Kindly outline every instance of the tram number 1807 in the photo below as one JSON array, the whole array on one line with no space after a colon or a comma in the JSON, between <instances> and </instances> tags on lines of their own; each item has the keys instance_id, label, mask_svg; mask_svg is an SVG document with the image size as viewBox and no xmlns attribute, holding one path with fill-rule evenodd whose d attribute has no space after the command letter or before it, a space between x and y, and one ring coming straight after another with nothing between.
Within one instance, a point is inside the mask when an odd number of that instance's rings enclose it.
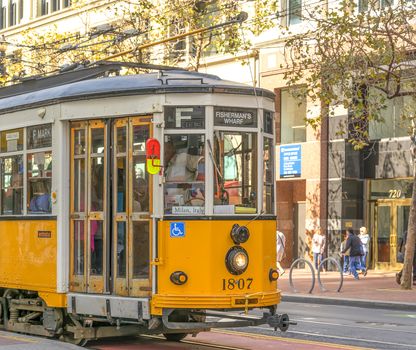
<instances>
[{"instance_id":1,"label":"tram number 1807","mask_svg":"<svg viewBox=\"0 0 416 350\"><path fill-rule=\"evenodd\" d=\"M241 290L245 289L249 290L253 281L253 278L245 278L247 279L242 278L238 279L230 278L228 279L222 279L222 290L232 290L237 289Z\"/></svg>"}]
</instances>

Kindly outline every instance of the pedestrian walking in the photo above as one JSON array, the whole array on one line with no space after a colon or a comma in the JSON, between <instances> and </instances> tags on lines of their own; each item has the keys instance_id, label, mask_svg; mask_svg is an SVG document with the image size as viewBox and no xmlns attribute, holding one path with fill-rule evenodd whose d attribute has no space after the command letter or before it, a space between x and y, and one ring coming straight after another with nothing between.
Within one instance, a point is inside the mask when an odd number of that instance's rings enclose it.
<instances>
[{"instance_id":1,"label":"pedestrian walking","mask_svg":"<svg viewBox=\"0 0 416 350\"><path fill-rule=\"evenodd\" d=\"M359 237L351 231L349 231L347 241L345 246L341 253L345 254L349 248L350 250L350 268L351 272L356 280L360 279L359 278L357 270L361 270L366 277L367 271L364 266L361 266L361 257L363 254L363 250L361 241Z\"/></svg>"},{"instance_id":2,"label":"pedestrian walking","mask_svg":"<svg viewBox=\"0 0 416 350\"><path fill-rule=\"evenodd\" d=\"M350 248L344 253L342 253L346 246L346 244L348 236L348 231L345 231L343 235L343 241L341 242L340 251L342 259L343 273L346 274L351 274L350 267L350 255L349 257L350 252Z\"/></svg>"},{"instance_id":3,"label":"pedestrian walking","mask_svg":"<svg viewBox=\"0 0 416 350\"><path fill-rule=\"evenodd\" d=\"M405 231L401 240L399 244L399 247L397 255L397 262L402 263L404 262L405 250L406 249L407 231ZM415 244L415 253L413 259L413 285L416 286L416 242ZM396 274L396 281L400 286L403 272L403 268L397 273Z\"/></svg>"},{"instance_id":4,"label":"pedestrian walking","mask_svg":"<svg viewBox=\"0 0 416 350\"><path fill-rule=\"evenodd\" d=\"M312 250L314 263L316 270L318 270L320 262L322 261L322 257L325 250L325 245L326 241L324 236L319 232L315 232L312 239Z\"/></svg>"},{"instance_id":5,"label":"pedestrian walking","mask_svg":"<svg viewBox=\"0 0 416 350\"><path fill-rule=\"evenodd\" d=\"M286 240L285 236L281 231L277 231L277 252L276 263L280 276L284 274L286 272L285 271L281 265L281 261L283 260L285 253L285 248Z\"/></svg>"},{"instance_id":6,"label":"pedestrian walking","mask_svg":"<svg viewBox=\"0 0 416 350\"><path fill-rule=\"evenodd\" d=\"M363 226L363 227L360 228L360 232L359 237L361 241L363 247L363 251L364 255L362 256L361 257L361 266L367 269L367 259L369 252L370 241L370 237L367 231L367 228Z\"/></svg>"}]
</instances>

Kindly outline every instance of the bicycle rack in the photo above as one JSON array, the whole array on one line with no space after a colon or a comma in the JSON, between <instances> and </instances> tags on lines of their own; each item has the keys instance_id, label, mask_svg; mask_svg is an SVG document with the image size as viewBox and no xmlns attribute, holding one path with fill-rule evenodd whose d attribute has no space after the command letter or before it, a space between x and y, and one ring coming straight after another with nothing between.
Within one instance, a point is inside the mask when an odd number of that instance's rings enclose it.
<instances>
[{"instance_id":1,"label":"bicycle rack","mask_svg":"<svg viewBox=\"0 0 416 350\"><path fill-rule=\"evenodd\" d=\"M307 294L312 294L313 290L315 286L316 279L315 274L315 270L311 262L303 258L297 258L291 265L289 275L289 283L291 288L294 293L298 293L294 285L293 280L293 269L298 266L301 262L305 263L309 268L311 272L312 279L310 288ZM341 291L343 284L343 271L341 266L335 258L329 257L321 261L318 267L317 275L318 283L320 288L322 292L328 291L322 282L321 277L321 272L325 263L330 262L336 265L338 270L340 273L340 281L337 289L337 293Z\"/></svg>"},{"instance_id":2,"label":"bicycle rack","mask_svg":"<svg viewBox=\"0 0 416 350\"><path fill-rule=\"evenodd\" d=\"M317 272L318 278L318 283L321 290L322 291L328 291L324 286L321 280L320 276L322 269L322 268L326 262L330 262L334 263L337 267L337 268L340 273L340 280L337 292L340 292L342 288L343 284L343 270L340 264L335 258L329 257L324 259L323 259L319 265L318 270L318 274Z\"/></svg>"},{"instance_id":3,"label":"bicycle rack","mask_svg":"<svg viewBox=\"0 0 416 350\"><path fill-rule=\"evenodd\" d=\"M297 293L297 291L294 286L292 276L294 267L296 267L300 262L304 262L310 269L312 276L312 280L311 287L308 293L311 294L314 288L315 284L315 272L311 262L303 258L297 258L291 265L289 275L289 282L293 292L296 293Z\"/></svg>"}]
</instances>

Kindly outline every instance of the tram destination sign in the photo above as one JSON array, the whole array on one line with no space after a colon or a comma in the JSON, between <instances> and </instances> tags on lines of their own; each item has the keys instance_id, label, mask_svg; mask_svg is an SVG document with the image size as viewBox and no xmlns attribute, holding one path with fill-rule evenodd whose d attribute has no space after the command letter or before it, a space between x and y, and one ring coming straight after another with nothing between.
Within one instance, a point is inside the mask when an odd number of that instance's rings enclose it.
<instances>
[{"instance_id":1,"label":"tram destination sign","mask_svg":"<svg viewBox=\"0 0 416 350\"><path fill-rule=\"evenodd\" d=\"M205 128L205 106L165 106L164 112L165 118L165 128L170 129L201 129Z\"/></svg>"},{"instance_id":2,"label":"tram destination sign","mask_svg":"<svg viewBox=\"0 0 416 350\"><path fill-rule=\"evenodd\" d=\"M214 125L217 126L247 127L257 127L257 109L248 109L225 107L214 107Z\"/></svg>"}]
</instances>

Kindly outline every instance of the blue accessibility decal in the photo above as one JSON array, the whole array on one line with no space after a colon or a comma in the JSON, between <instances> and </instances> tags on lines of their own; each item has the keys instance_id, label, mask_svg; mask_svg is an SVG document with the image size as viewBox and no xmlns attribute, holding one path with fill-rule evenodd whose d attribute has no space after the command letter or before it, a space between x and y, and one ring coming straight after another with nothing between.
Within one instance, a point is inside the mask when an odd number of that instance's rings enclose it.
<instances>
[{"instance_id":1,"label":"blue accessibility decal","mask_svg":"<svg viewBox=\"0 0 416 350\"><path fill-rule=\"evenodd\" d=\"M185 235L185 223L183 222L171 222L170 225L170 237L184 237Z\"/></svg>"}]
</instances>

